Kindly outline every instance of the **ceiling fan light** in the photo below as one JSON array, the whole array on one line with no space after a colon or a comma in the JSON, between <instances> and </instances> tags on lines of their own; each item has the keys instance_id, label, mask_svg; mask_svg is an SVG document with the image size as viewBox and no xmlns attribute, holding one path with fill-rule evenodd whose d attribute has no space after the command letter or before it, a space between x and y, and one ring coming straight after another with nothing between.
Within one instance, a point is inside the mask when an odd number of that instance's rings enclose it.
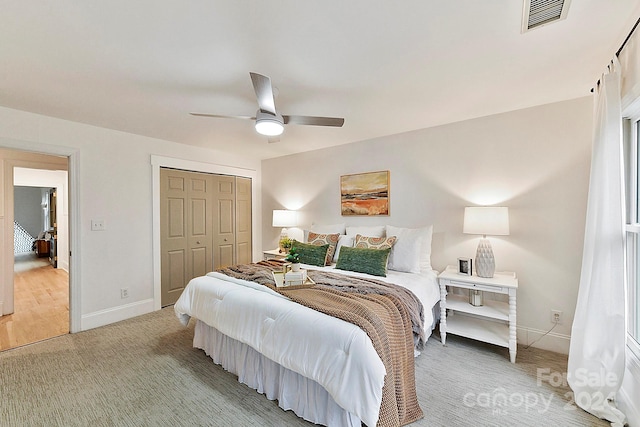
<instances>
[{"instance_id":1,"label":"ceiling fan light","mask_svg":"<svg viewBox=\"0 0 640 427\"><path fill-rule=\"evenodd\" d=\"M255 128L257 132L263 135L268 136L277 136L282 134L284 128L283 123L275 118L265 117L267 118L260 118L256 119Z\"/></svg>"}]
</instances>

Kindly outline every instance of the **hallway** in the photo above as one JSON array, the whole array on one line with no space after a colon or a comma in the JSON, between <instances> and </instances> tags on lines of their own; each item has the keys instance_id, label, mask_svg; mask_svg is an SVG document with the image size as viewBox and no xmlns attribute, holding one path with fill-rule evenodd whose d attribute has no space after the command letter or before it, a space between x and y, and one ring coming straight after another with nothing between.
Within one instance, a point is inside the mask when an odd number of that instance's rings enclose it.
<instances>
[{"instance_id":1,"label":"hallway","mask_svg":"<svg viewBox=\"0 0 640 427\"><path fill-rule=\"evenodd\" d=\"M0 351L12 348L69 333L69 280L68 273L62 269L55 269L51 266L46 258L37 258L35 254L31 253L17 256L15 260L15 277L15 310L13 314L0 317Z\"/></svg>"}]
</instances>

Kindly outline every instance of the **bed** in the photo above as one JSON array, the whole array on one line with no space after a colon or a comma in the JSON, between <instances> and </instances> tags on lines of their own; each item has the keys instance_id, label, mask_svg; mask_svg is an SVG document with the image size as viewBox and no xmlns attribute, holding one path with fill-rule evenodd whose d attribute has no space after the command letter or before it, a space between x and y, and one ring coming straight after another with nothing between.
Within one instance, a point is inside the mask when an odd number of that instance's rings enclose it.
<instances>
[{"instance_id":1,"label":"bed","mask_svg":"<svg viewBox=\"0 0 640 427\"><path fill-rule=\"evenodd\" d=\"M330 426L375 426L382 417L383 391L387 370L369 335L362 329L354 324L293 302L279 291L255 282L219 272L212 272L204 276L192 279L173 308L181 322L186 325L191 317L195 319L194 347L204 350L215 362L237 376L239 381L278 402L281 409L294 411L301 418L319 424ZM392 283L409 290L422 305L423 319L421 324L423 336L428 337L437 321L439 294L435 271L421 267L419 272L407 272L388 270L386 277L373 277L364 273L336 269L337 263L326 266L303 265L311 274L338 273L343 277L364 279ZM414 356L418 356L420 346L414 330Z\"/></svg>"}]
</instances>

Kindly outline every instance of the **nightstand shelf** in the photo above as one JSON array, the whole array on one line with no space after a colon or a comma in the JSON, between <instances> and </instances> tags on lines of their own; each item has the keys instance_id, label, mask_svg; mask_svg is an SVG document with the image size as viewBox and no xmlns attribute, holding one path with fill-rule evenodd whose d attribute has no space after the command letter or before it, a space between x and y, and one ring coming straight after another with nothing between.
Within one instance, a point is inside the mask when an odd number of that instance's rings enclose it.
<instances>
[{"instance_id":1,"label":"nightstand shelf","mask_svg":"<svg viewBox=\"0 0 640 427\"><path fill-rule=\"evenodd\" d=\"M503 323L463 314L454 313L453 315L449 314L447 321L447 332L451 334L457 335L504 347L509 347L509 331L505 328Z\"/></svg>"},{"instance_id":2,"label":"nightstand shelf","mask_svg":"<svg viewBox=\"0 0 640 427\"><path fill-rule=\"evenodd\" d=\"M441 295L440 305L441 309L440 330L442 344L446 344L446 337L447 333L461 336L508 348L511 362L515 363L517 347L516 334L516 294L518 286L518 281L515 274L511 272L495 273L493 278L484 278L459 274L454 266L449 266L438 277ZM469 303L468 291L480 291L488 293L508 295L508 302L485 298L482 306L475 306ZM462 295L451 292L455 288L464 290Z\"/></svg>"}]
</instances>

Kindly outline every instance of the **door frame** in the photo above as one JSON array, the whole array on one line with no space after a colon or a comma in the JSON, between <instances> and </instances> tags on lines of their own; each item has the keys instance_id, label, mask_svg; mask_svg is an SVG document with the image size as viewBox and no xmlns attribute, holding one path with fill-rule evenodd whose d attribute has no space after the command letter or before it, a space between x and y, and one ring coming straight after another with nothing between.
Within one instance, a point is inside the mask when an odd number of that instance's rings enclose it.
<instances>
[{"instance_id":1,"label":"door frame","mask_svg":"<svg viewBox=\"0 0 640 427\"><path fill-rule=\"evenodd\" d=\"M257 249L261 246L261 239L255 231L260 220L260 207L257 195L258 181L258 173L254 169L234 167L210 163L206 163L155 155L151 155L152 174L153 224L153 252L154 310L161 310L161 249L160 208L161 204L160 193L160 168L165 167L197 172L245 177L252 179L252 250L253 260L258 259L261 251Z\"/></svg>"},{"instance_id":2,"label":"door frame","mask_svg":"<svg viewBox=\"0 0 640 427\"><path fill-rule=\"evenodd\" d=\"M81 332L81 288L78 280L81 276L81 253L79 217L80 206L79 201L79 150L69 147L44 144L30 141L24 141L0 137L0 147L19 152L67 157L68 187L67 201L68 205L69 221L68 233L69 255L69 327L70 333ZM14 292L13 267L14 262L13 247L13 170L14 166L37 169L49 169L46 162L42 162L14 159L8 159L0 163L6 167L4 171L0 171L3 175L4 187L5 194L1 203L5 204L5 222L6 236L5 243L0 250L0 265L4 266L4 276L2 282L4 299L13 299Z\"/></svg>"}]
</instances>

